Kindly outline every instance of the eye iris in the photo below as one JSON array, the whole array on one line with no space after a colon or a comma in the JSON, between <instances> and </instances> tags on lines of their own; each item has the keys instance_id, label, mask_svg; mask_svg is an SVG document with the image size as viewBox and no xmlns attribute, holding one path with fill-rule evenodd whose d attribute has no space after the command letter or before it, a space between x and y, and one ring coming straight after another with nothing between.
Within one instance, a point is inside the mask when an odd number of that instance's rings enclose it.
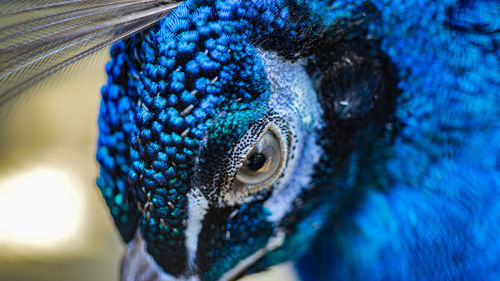
<instances>
[{"instance_id":1,"label":"eye iris","mask_svg":"<svg viewBox=\"0 0 500 281\"><path fill-rule=\"evenodd\" d=\"M272 131L268 131L255 145L250 153L246 157L242 166L236 175L235 188L240 188L243 186L251 186L251 188L256 188L268 184L271 179L276 179L280 172L280 166L284 160L282 156L281 146L277 135Z\"/></svg>"},{"instance_id":2,"label":"eye iris","mask_svg":"<svg viewBox=\"0 0 500 281\"><path fill-rule=\"evenodd\" d=\"M249 169L253 171L257 171L263 167L266 161L267 160L265 155L260 153L256 153L249 157L246 164L248 168Z\"/></svg>"}]
</instances>

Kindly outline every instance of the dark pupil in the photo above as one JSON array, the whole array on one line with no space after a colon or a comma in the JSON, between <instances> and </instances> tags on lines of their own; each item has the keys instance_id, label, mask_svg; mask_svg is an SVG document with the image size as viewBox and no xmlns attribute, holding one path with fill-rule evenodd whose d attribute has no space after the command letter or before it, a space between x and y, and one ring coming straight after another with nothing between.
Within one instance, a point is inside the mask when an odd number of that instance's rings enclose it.
<instances>
[{"instance_id":1,"label":"dark pupil","mask_svg":"<svg viewBox=\"0 0 500 281\"><path fill-rule=\"evenodd\" d=\"M246 166L253 171L257 171L265 164L266 160L265 154L257 153L252 155L248 158Z\"/></svg>"}]
</instances>

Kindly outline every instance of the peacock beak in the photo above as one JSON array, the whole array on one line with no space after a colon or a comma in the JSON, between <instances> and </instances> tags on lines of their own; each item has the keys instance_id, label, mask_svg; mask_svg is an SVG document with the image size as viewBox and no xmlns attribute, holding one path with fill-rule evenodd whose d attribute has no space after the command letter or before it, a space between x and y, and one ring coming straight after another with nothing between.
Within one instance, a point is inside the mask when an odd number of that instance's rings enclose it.
<instances>
[{"instance_id":1,"label":"peacock beak","mask_svg":"<svg viewBox=\"0 0 500 281\"><path fill-rule=\"evenodd\" d=\"M137 231L135 238L129 243L124 257L122 261L121 270L121 276L120 281L203 281L196 272L187 272L181 276L176 277L164 272L147 251L145 241L139 231ZM258 250L253 254L242 260L220 277L217 281L229 281L234 280L242 274L248 268L263 257L268 252L280 247L283 243L285 238L285 234L279 231L274 236L270 237L266 246Z\"/></svg>"},{"instance_id":2,"label":"peacock beak","mask_svg":"<svg viewBox=\"0 0 500 281\"><path fill-rule=\"evenodd\" d=\"M173 276L164 272L161 268L154 260L152 256L146 251L146 243L139 230L137 231L133 240L127 245L127 249L121 265L120 281L178 281L183 280L188 281L194 281L199 280L198 276L192 276L188 278Z\"/></svg>"}]
</instances>

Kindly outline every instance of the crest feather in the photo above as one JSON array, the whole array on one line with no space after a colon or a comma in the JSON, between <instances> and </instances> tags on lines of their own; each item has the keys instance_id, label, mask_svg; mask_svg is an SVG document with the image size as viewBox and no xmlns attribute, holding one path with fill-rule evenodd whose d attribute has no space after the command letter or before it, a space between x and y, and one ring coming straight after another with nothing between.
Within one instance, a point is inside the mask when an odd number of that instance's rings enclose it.
<instances>
[{"instance_id":1,"label":"crest feather","mask_svg":"<svg viewBox=\"0 0 500 281\"><path fill-rule=\"evenodd\" d=\"M17 96L47 77L84 57L117 41L149 27L168 14L182 2L180 1L134 0L65 0L25 1L7 0L0 3L0 105Z\"/></svg>"}]
</instances>

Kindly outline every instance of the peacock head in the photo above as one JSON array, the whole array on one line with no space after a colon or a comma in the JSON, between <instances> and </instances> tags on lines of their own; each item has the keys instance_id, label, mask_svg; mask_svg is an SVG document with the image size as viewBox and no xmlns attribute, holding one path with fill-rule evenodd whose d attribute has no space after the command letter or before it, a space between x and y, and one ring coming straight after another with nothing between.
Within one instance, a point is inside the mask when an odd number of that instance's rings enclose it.
<instances>
[{"instance_id":1,"label":"peacock head","mask_svg":"<svg viewBox=\"0 0 500 281\"><path fill-rule=\"evenodd\" d=\"M98 183L124 240L129 243L122 269L122 280L232 280L241 276L299 256L307 250L309 243L328 219L334 205L325 194L332 190L321 180L331 173L332 160L324 150L325 145L334 140L324 139L324 129L334 113L352 123L359 112L345 109L323 114L320 89L327 87L332 75L319 57L310 62L317 45L304 49L304 41L314 42L318 36L317 28L286 1L264 1L186 1L155 26L125 42L118 42L112 49L112 61L107 68L109 79L102 92L99 146L97 156L102 168ZM359 107L365 106L367 97L358 95ZM361 73L374 65L365 66L361 64Z\"/></svg>"}]
</instances>

